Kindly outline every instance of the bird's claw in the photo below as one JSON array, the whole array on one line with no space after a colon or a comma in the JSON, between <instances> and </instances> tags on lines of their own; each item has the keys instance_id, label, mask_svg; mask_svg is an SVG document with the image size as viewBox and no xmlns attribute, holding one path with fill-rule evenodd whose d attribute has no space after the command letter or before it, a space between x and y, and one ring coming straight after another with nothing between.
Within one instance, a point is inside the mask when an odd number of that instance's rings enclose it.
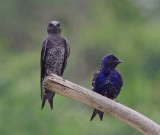
<instances>
[{"instance_id":1,"label":"bird's claw","mask_svg":"<svg viewBox=\"0 0 160 135\"><path fill-rule=\"evenodd\" d=\"M119 103L119 101L115 100L114 101Z\"/></svg>"},{"instance_id":2,"label":"bird's claw","mask_svg":"<svg viewBox=\"0 0 160 135\"><path fill-rule=\"evenodd\" d=\"M64 82L65 80L65 79L62 75L61 77L63 80Z\"/></svg>"}]
</instances>

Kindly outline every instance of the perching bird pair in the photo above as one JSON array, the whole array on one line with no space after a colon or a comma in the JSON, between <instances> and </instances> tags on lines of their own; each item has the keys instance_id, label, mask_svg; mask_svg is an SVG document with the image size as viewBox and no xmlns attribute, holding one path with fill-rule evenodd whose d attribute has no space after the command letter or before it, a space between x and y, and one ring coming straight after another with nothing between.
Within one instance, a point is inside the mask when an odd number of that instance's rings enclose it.
<instances>
[{"instance_id":1,"label":"perching bird pair","mask_svg":"<svg viewBox=\"0 0 160 135\"><path fill-rule=\"evenodd\" d=\"M62 76L65 69L70 52L69 46L66 39L61 37L61 30L60 23L56 21L51 21L48 25L47 31L48 35L43 44L41 52L41 90L42 108L42 110L44 106L47 99L49 103L52 110L53 108L53 98L55 94L54 92L50 91L43 87L43 81L45 77L51 73L54 73L60 76ZM113 100L113 99L117 98L117 97L120 92L121 88L123 84L123 81L120 73L116 70L115 69L119 63L123 62L119 60L118 59L118 58L112 54L109 55L104 57L102 60L100 68L94 75L93 82L92 80L93 91L98 93ZM103 119L103 112L95 109L92 115L91 120L98 114L101 120Z\"/></svg>"}]
</instances>

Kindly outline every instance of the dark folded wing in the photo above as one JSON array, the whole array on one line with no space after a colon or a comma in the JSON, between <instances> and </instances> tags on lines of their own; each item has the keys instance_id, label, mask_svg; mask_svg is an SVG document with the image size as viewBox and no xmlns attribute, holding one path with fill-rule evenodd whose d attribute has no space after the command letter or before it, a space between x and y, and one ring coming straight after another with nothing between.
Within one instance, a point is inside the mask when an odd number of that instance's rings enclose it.
<instances>
[{"instance_id":1,"label":"dark folded wing","mask_svg":"<svg viewBox=\"0 0 160 135\"><path fill-rule=\"evenodd\" d=\"M94 74L94 77L92 81L92 85L94 88L96 78L97 78L100 72L99 70L95 72L97 73Z\"/></svg>"},{"instance_id":2,"label":"dark folded wing","mask_svg":"<svg viewBox=\"0 0 160 135\"><path fill-rule=\"evenodd\" d=\"M122 87L123 83L123 81L122 76L120 72L118 72L118 76L120 79L120 87Z\"/></svg>"},{"instance_id":3,"label":"dark folded wing","mask_svg":"<svg viewBox=\"0 0 160 135\"><path fill-rule=\"evenodd\" d=\"M64 37L64 45L65 49L64 60L61 72L61 75L63 75L64 70L65 70L68 58L70 54L70 48L68 43L66 39Z\"/></svg>"},{"instance_id":4,"label":"dark folded wing","mask_svg":"<svg viewBox=\"0 0 160 135\"><path fill-rule=\"evenodd\" d=\"M44 74L44 69L45 71L44 66L45 53L47 44L47 40L46 39L43 43L41 53L41 100L42 98L43 94L42 96L43 90L43 84Z\"/></svg>"},{"instance_id":5,"label":"dark folded wing","mask_svg":"<svg viewBox=\"0 0 160 135\"><path fill-rule=\"evenodd\" d=\"M116 95L117 97L119 93L120 93L122 85L123 85L123 80L121 75L122 74L118 72L119 82L118 80L117 87L118 88L117 91L118 89L117 93L114 94Z\"/></svg>"}]
</instances>

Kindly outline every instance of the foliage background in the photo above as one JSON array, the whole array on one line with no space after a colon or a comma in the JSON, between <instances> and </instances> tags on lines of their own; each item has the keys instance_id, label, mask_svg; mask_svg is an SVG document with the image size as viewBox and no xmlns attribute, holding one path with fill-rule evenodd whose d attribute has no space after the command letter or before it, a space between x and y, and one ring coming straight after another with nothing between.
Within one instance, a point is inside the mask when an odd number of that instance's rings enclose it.
<instances>
[{"instance_id":1,"label":"foliage background","mask_svg":"<svg viewBox=\"0 0 160 135\"><path fill-rule=\"evenodd\" d=\"M67 38L71 48L71 52L66 70L64 76L65 78L85 87L91 89L91 81L93 77L93 73L98 70L101 58L110 53L114 53L118 58L124 61L117 69L122 73L124 81L122 90L117 100L121 103L134 109L160 124L160 116L159 118L160 108L159 106L160 102L160 82L160 36L160 0L103 0L99 1L93 0L83 0L79 1L71 0L29 0L25 1L21 0L2 0L0 6L0 95L0 134L3 135L52 135L105 135L140 135L142 134L120 121L106 114L102 123L97 116L92 122L89 122L93 109L80 103L64 97L56 95L54 101L54 109L52 112L47 103L43 111L40 109L41 105L40 94L40 54L42 43L46 35L46 28L49 21L54 20L60 21L63 30L62 35Z\"/></svg>"}]
</instances>

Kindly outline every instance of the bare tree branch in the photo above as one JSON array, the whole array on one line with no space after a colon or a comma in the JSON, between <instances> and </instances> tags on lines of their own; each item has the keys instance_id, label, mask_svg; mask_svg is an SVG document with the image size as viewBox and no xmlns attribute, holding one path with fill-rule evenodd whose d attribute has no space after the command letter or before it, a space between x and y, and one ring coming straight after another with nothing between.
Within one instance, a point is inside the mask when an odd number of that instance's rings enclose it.
<instances>
[{"instance_id":1,"label":"bare tree branch","mask_svg":"<svg viewBox=\"0 0 160 135\"><path fill-rule=\"evenodd\" d=\"M109 99L83 87L73 83L58 76L54 74L50 74L52 75L46 77L44 83L44 84L46 88L59 94L70 98L78 101L92 107L97 109L103 112L107 113L124 122L134 128L147 135L160 135L160 125L159 125L148 118L137 112L121 104Z\"/></svg>"}]
</instances>

